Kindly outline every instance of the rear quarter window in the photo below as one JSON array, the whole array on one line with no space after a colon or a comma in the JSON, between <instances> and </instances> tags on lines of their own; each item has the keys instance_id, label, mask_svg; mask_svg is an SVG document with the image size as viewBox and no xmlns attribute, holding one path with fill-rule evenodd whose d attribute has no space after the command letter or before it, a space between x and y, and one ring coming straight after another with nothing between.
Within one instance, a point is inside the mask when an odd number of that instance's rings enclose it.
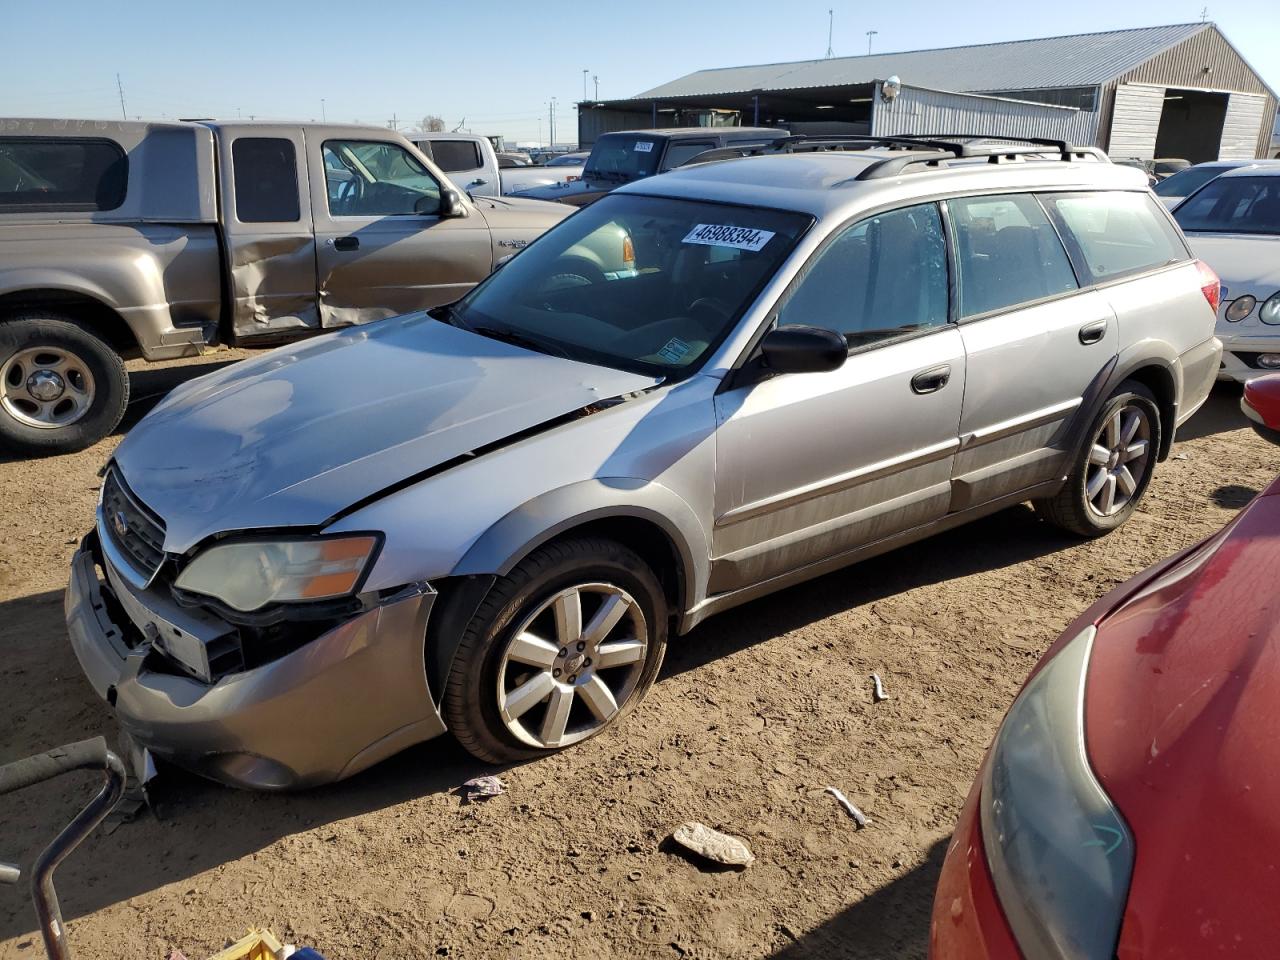
<instances>
[{"instance_id":1,"label":"rear quarter window","mask_svg":"<svg viewBox=\"0 0 1280 960\"><path fill-rule=\"evenodd\" d=\"M93 212L114 210L123 204L127 190L128 162L124 150L113 141L101 138L25 137L0 137L0 212L49 212L70 211Z\"/></svg>"},{"instance_id":2,"label":"rear quarter window","mask_svg":"<svg viewBox=\"0 0 1280 960\"><path fill-rule=\"evenodd\" d=\"M438 140L431 142L431 155L439 168L447 173L479 169L483 164L478 146L474 141Z\"/></svg>"},{"instance_id":3,"label":"rear quarter window","mask_svg":"<svg viewBox=\"0 0 1280 960\"><path fill-rule=\"evenodd\" d=\"M298 222L301 218L296 156L293 142L282 138L237 138L232 145L236 218L243 223L261 223Z\"/></svg>"},{"instance_id":4,"label":"rear quarter window","mask_svg":"<svg viewBox=\"0 0 1280 960\"><path fill-rule=\"evenodd\" d=\"M1149 193L1111 191L1103 192L1046 195L1042 199L1062 234L1079 272L1093 284L1154 269L1188 259L1189 255L1180 235Z\"/></svg>"}]
</instances>

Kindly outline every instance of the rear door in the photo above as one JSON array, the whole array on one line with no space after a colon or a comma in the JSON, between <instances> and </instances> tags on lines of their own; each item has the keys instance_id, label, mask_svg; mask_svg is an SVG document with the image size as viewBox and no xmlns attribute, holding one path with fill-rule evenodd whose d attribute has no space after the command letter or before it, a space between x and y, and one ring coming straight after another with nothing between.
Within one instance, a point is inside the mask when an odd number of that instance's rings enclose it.
<instances>
[{"instance_id":1,"label":"rear door","mask_svg":"<svg viewBox=\"0 0 1280 960\"><path fill-rule=\"evenodd\" d=\"M415 145L444 172L459 189L477 196L500 196L500 175L498 166L486 163L486 156L492 156L483 149L478 141L466 138L448 139L433 139L414 140Z\"/></svg>"},{"instance_id":2,"label":"rear door","mask_svg":"<svg viewBox=\"0 0 1280 960\"><path fill-rule=\"evenodd\" d=\"M1081 289L1061 239L1036 197L1028 193L951 199L946 203L957 269L958 318L966 355L967 375L951 510L966 509L1054 478L1064 467L1065 441L1091 385L1103 377L1116 357L1119 339L1115 315L1106 297L1094 290Z\"/></svg>"},{"instance_id":3,"label":"rear door","mask_svg":"<svg viewBox=\"0 0 1280 960\"><path fill-rule=\"evenodd\" d=\"M221 217L227 249L231 317L234 336L240 338L320 327L316 281L316 257L307 180L305 141L301 128L266 126L223 126L218 128L218 153L222 174Z\"/></svg>"},{"instance_id":4,"label":"rear door","mask_svg":"<svg viewBox=\"0 0 1280 960\"><path fill-rule=\"evenodd\" d=\"M315 228L320 319L325 328L370 321L454 301L490 273L493 255L488 227L482 214L463 199L468 216L448 218L440 216L442 190L451 188L443 175L428 167L407 145L367 129L318 128L308 135L307 153L312 175L310 192Z\"/></svg>"},{"instance_id":5,"label":"rear door","mask_svg":"<svg viewBox=\"0 0 1280 960\"><path fill-rule=\"evenodd\" d=\"M717 395L717 452L711 593L732 591L848 551L943 516L949 505L951 476L966 375L961 334L949 320L947 248L936 203L883 212L841 229L816 255L786 295L776 317L777 324L806 324L840 331L849 343L850 355L842 367L832 372L785 375L725 390Z\"/></svg>"}]
</instances>

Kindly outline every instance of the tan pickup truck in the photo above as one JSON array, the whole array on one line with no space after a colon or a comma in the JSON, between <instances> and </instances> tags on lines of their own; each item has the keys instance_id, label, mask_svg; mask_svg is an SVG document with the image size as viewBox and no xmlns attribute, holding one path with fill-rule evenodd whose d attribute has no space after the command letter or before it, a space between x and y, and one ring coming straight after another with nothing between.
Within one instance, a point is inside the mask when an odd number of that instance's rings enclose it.
<instances>
[{"instance_id":1,"label":"tan pickup truck","mask_svg":"<svg viewBox=\"0 0 1280 960\"><path fill-rule=\"evenodd\" d=\"M186 122L167 123L0 119L0 445L25 454L79 450L114 430L128 401L127 356L155 360L195 354L212 343L267 343L452 302L490 273L496 264L572 212L562 205L532 200L466 197L409 141L388 129L324 124Z\"/></svg>"}]
</instances>

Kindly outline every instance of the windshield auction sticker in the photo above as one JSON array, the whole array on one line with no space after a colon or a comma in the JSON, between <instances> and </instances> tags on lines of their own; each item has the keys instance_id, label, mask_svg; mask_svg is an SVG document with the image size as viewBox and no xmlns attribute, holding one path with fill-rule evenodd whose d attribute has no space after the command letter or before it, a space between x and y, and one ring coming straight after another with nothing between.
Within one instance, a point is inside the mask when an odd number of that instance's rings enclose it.
<instances>
[{"instance_id":1,"label":"windshield auction sticker","mask_svg":"<svg viewBox=\"0 0 1280 960\"><path fill-rule=\"evenodd\" d=\"M774 235L774 232L744 227L708 224L697 224L683 240L684 243L731 247L751 251L760 251Z\"/></svg>"},{"instance_id":2,"label":"windshield auction sticker","mask_svg":"<svg viewBox=\"0 0 1280 960\"><path fill-rule=\"evenodd\" d=\"M636 141L634 145L634 152L639 152L648 153L652 151L654 145L654 141Z\"/></svg>"}]
</instances>

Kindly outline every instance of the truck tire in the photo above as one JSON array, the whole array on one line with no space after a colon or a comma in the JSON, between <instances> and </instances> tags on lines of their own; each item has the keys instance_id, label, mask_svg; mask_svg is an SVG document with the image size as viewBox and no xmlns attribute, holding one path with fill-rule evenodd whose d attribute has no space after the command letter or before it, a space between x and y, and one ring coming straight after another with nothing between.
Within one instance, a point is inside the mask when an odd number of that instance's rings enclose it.
<instances>
[{"instance_id":1,"label":"truck tire","mask_svg":"<svg viewBox=\"0 0 1280 960\"><path fill-rule=\"evenodd\" d=\"M108 344L74 320L53 313L23 313L0 321L0 446L25 456L76 452L87 447L110 434L121 421L128 403L129 379L122 359Z\"/></svg>"},{"instance_id":2,"label":"truck tire","mask_svg":"<svg viewBox=\"0 0 1280 960\"><path fill-rule=\"evenodd\" d=\"M1082 537L1091 538L1102 536L1121 526L1132 514L1151 481L1161 443L1162 426L1159 408L1151 391L1144 385L1135 381L1125 381L1111 394L1094 420L1086 443L1061 491L1054 497L1033 502L1037 512L1056 526Z\"/></svg>"}]
</instances>

